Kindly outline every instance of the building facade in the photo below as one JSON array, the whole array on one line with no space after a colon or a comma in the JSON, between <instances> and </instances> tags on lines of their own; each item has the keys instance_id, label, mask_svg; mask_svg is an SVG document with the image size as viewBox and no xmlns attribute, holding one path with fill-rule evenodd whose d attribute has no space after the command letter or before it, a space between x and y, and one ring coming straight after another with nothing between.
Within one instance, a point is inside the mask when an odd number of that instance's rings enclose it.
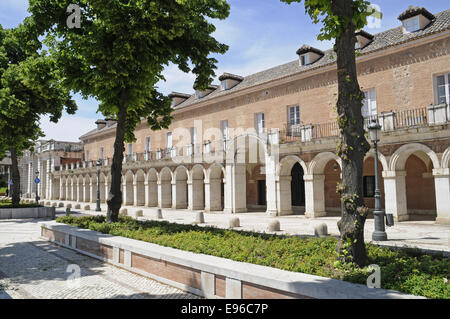
<instances>
[{"instance_id":1,"label":"building facade","mask_svg":"<svg viewBox=\"0 0 450 319\"><path fill-rule=\"evenodd\" d=\"M336 55L333 50L323 51L304 45L297 52L297 60L246 77L225 73L218 79L222 82L196 94L172 93L174 121L168 130L151 131L144 120L135 130L136 142L126 145L123 169L123 204L127 205L239 213L250 211L264 211L272 215L305 214L308 218L340 213L340 200L335 188L341 177L340 159L335 155L339 132L336 120L337 84ZM379 147L380 184L384 209L394 215L397 221L416 219L434 220L450 224L450 9L433 15L424 8L413 7L400 14L398 27L375 35L362 31L356 33L357 66L359 83L365 95L363 114L366 124L373 120L379 121L383 131ZM63 164L59 170L48 170L48 182L45 194L47 199L95 202L97 193L96 160L102 160L99 188L102 203L107 199L111 180L110 171L116 125L112 119L96 121L98 128L79 137L83 144L83 160L73 164ZM374 206L374 160L372 151L367 155L364 165L364 197L369 208Z\"/></svg>"}]
</instances>

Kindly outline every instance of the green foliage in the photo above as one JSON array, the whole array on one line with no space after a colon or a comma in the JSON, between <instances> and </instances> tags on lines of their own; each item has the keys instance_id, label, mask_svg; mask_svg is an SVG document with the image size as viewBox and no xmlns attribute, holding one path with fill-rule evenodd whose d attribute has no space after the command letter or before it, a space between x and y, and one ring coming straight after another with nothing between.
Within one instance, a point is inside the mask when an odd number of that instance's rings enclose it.
<instances>
[{"instance_id":1,"label":"green foliage","mask_svg":"<svg viewBox=\"0 0 450 319\"><path fill-rule=\"evenodd\" d=\"M122 1L100 0L91 1L81 0L76 2L82 9L81 28L69 29L66 23L68 15L65 10L73 0L30 0L29 10L37 22L41 34L47 33L46 42L65 78L64 84L85 97L92 96L101 102L97 111L108 117L117 118L120 114L119 109L126 109L125 141L134 141L134 128L145 117L152 129L167 128L172 120L170 100L157 90L156 83L164 79L162 72L169 63L177 65L182 72L192 71L197 77L195 87L205 88L212 82L217 60L209 56L210 53L225 53L228 47L216 41L211 35L216 29L206 18L225 19L229 14L229 4L224 0L134 0Z\"/></svg>"},{"instance_id":2,"label":"green foliage","mask_svg":"<svg viewBox=\"0 0 450 319\"><path fill-rule=\"evenodd\" d=\"M42 205L34 204L28 204L20 203L16 205L15 206L9 198L8 200L2 199L4 200L0 200L0 209L13 208L27 208L42 207ZM1 190L0 192L1 194Z\"/></svg>"},{"instance_id":3,"label":"green foliage","mask_svg":"<svg viewBox=\"0 0 450 319\"><path fill-rule=\"evenodd\" d=\"M361 0L353 0L353 16L351 20L343 16L336 14L339 1L325 0L303 0L306 12L311 18L315 24L322 23L322 28L320 33L318 36L318 40L332 40L337 38L345 29L350 22L356 30L361 29L367 24L367 17L374 16L381 19L381 13L372 8L369 1ZM283 2L290 4L294 2L302 2L302 0L280 0Z\"/></svg>"},{"instance_id":4,"label":"green foliage","mask_svg":"<svg viewBox=\"0 0 450 319\"><path fill-rule=\"evenodd\" d=\"M113 223L106 223L104 216L81 217L74 217L69 215L57 218L58 222L113 235L125 237L183 250L226 258L237 261L263 265L290 271L299 272L343 280L355 283L365 284L370 272L368 268L359 268L356 264L336 261L335 256L336 239L331 237L327 238L303 238L292 236L277 236L273 235L196 226L153 221L137 221L129 217L119 218L119 222ZM449 259L442 257L435 257L408 250L398 250L394 251L366 243L368 254L369 264L378 264L381 268L381 288L398 290L406 293L425 296L431 298L443 298L450 299L450 287L447 281L450 275L450 264Z\"/></svg>"}]
</instances>

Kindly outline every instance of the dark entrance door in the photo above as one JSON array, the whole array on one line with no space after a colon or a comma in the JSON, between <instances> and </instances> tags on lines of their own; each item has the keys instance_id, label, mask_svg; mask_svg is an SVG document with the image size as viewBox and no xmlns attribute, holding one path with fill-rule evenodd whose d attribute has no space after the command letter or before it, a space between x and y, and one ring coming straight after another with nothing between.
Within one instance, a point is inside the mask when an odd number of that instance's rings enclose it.
<instances>
[{"instance_id":1,"label":"dark entrance door","mask_svg":"<svg viewBox=\"0 0 450 319\"><path fill-rule=\"evenodd\" d=\"M266 181L264 180L258 180L258 205L266 205Z\"/></svg>"},{"instance_id":2,"label":"dark entrance door","mask_svg":"<svg viewBox=\"0 0 450 319\"><path fill-rule=\"evenodd\" d=\"M299 163L296 163L292 169L291 174L292 178L291 185L291 194L292 206L305 206L305 187L303 177L304 173L303 169Z\"/></svg>"}]
</instances>

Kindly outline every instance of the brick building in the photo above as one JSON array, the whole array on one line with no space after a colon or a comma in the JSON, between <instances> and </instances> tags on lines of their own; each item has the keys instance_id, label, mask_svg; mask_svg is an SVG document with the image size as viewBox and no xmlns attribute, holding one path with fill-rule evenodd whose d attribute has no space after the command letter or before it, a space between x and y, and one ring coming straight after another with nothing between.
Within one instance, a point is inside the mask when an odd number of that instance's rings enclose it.
<instances>
[{"instance_id":1,"label":"brick building","mask_svg":"<svg viewBox=\"0 0 450 319\"><path fill-rule=\"evenodd\" d=\"M222 82L196 94L172 93L174 121L168 130L152 132L145 121L137 126L135 133L137 141L126 146L123 170L123 191L124 205L215 211L234 213L250 211L265 211L272 215L301 214L314 218L340 212L340 201L335 187L340 179L340 160L335 154L339 134L336 119L337 86L336 55L333 50L323 51L304 45L297 52L299 59L246 77L225 73L218 79ZM380 146L380 179L383 204L387 213L392 213L398 221L421 219L450 223L450 9L433 15L424 8L413 7L400 14L398 27L373 35L364 31L356 32L357 67L360 85L365 94L363 113L366 123L377 119L383 130ZM95 162L101 158L103 165L99 184L102 202L106 200L110 184L110 169L116 125L113 119L97 120L97 128L79 137L84 147L83 162L61 166L60 171L50 171L48 198L84 202L95 202L97 190ZM364 196L369 207L374 207L374 161L372 150L365 159Z\"/></svg>"}]
</instances>

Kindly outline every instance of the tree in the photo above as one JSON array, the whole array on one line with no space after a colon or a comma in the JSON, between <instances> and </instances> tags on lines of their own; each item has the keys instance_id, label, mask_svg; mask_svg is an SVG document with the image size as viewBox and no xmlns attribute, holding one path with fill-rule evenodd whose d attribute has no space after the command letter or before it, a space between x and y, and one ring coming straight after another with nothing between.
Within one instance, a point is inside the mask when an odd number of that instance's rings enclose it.
<instances>
[{"instance_id":1,"label":"tree","mask_svg":"<svg viewBox=\"0 0 450 319\"><path fill-rule=\"evenodd\" d=\"M169 63L174 63L184 72L192 71L197 77L195 87L203 90L212 82L217 60L209 56L210 53L225 53L228 47L215 40L211 35L216 29L206 18L225 19L229 14L229 4L223 0L79 0L81 15L80 28L70 29L66 23L68 16L66 10L73 0L30 0L30 10L41 29L42 34L48 32L47 41L66 79L65 84L72 89L86 97L92 96L101 102L98 109L104 116L116 118L117 124L113 158L111 170L111 186L107 202L108 206L107 218L108 222L117 221L122 201L121 179L124 143L135 141L134 130L137 124L145 117L152 130L167 128L172 121L170 100L157 90L156 83L164 79L162 72Z\"/></svg>"},{"instance_id":2,"label":"tree","mask_svg":"<svg viewBox=\"0 0 450 319\"><path fill-rule=\"evenodd\" d=\"M355 31L363 28L367 22L367 17L376 13L374 9L370 9L368 1L360 0L305 0L304 3L306 11L315 23L322 23L321 33L317 36L319 40L330 40L335 39L335 49L337 56L338 100L337 104L338 122L340 130L340 141L336 151L342 160L342 180L337 189L341 196L342 208L341 220L337 223L341 236L336 249L339 259L346 262L353 262L360 266L364 266L367 258L366 249L364 241L364 226L368 213L368 209L363 200L363 166L365 154L370 150L370 146L365 136L364 123L362 115L362 110L364 95L360 88L357 79L355 45L356 40ZM301 0L280 0L289 4L293 2L301 2Z\"/></svg>"},{"instance_id":3,"label":"tree","mask_svg":"<svg viewBox=\"0 0 450 319\"><path fill-rule=\"evenodd\" d=\"M9 150L11 155L12 205L18 205L20 200L20 175L18 167L18 157L22 155L23 151L32 147L34 141L44 135L40 127L40 116L49 114L51 122L57 122L61 116L64 109L71 115L76 111L76 104L71 98L68 90L62 86L60 75L57 71L55 61L44 51L39 52L41 46L37 34L33 28L33 19L27 18L24 23L13 29L4 29L0 27L0 148Z\"/></svg>"}]
</instances>

